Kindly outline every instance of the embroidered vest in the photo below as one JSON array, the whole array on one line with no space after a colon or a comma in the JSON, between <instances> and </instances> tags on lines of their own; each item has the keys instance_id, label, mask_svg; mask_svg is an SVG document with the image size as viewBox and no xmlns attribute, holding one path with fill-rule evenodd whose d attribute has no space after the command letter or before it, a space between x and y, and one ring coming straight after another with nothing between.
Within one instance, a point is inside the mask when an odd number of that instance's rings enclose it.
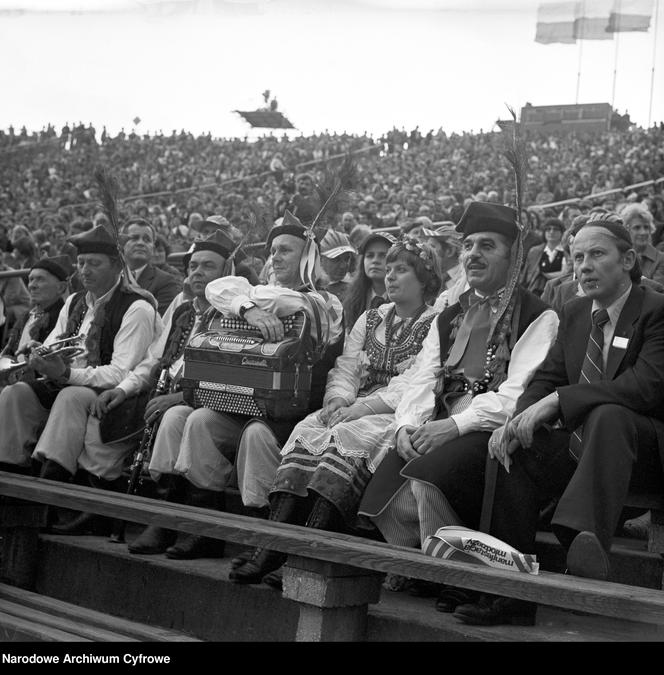
<instances>
[{"instance_id":1,"label":"embroidered vest","mask_svg":"<svg viewBox=\"0 0 664 675\"><path fill-rule=\"evenodd\" d=\"M109 301L104 304L105 317L101 330L99 348L100 365L110 365L113 353L113 343L122 322L123 317L127 310L135 301L145 299L140 295L118 286ZM85 303L85 291L80 291L75 294L69 307L69 318L73 315L76 305L80 302Z\"/></svg>"},{"instance_id":2,"label":"embroidered vest","mask_svg":"<svg viewBox=\"0 0 664 675\"><path fill-rule=\"evenodd\" d=\"M404 361L419 352L435 315L431 314L423 319L416 319L413 324L404 328L398 339L390 344L382 344L376 337L376 331L378 327L387 317L382 317L378 309L372 309L367 312L366 321L366 334L364 348L370 363L368 380L362 385L361 393L367 394L379 388L387 385L392 378L398 374L397 366Z\"/></svg>"}]
</instances>

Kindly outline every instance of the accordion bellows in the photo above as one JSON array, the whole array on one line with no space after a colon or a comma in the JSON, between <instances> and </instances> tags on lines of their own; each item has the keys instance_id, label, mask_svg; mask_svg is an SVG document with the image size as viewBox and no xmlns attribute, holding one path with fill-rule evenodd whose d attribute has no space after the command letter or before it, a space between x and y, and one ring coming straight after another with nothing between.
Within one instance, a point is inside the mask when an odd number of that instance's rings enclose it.
<instances>
[{"instance_id":1,"label":"accordion bellows","mask_svg":"<svg viewBox=\"0 0 664 675\"><path fill-rule=\"evenodd\" d=\"M311 371L315 358L311 345L309 317L304 311L280 318L284 325L284 339L273 344L264 340L259 329L238 318L227 318L217 312L205 328L191 337L184 353L184 369L182 388L186 402L194 408L203 407L218 411L277 420L301 419L308 412L311 389Z\"/></svg>"},{"instance_id":2,"label":"accordion bellows","mask_svg":"<svg viewBox=\"0 0 664 675\"><path fill-rule=\"evenodd\" d=\"M481 564L500 569L538 574L539 564L535 555L523 554L504 542L488 534L459 526L440 527L435 534L426 538L423 545L424 553L442 559Z\"/></svg>"}]
</instances>

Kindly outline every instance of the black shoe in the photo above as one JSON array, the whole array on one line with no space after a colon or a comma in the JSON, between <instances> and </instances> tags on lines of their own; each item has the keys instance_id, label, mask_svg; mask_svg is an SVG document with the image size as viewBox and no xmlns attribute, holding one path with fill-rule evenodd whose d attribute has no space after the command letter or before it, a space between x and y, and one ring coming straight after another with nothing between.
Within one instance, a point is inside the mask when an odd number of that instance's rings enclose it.
<instances>
[{"instance_id":1,"label":"black shoe","mask_svg":"<svg viewBox=\"0 0 664 675\"><path fill-rule=\"evenodd\" d=\"M477 592L458 587L443 585L438 595L435 605L437 611L445 613L453 613L459 605L473 604L479 602L480 594Z\"/></svg>"},{"instance_id":2,"label":"black shoe","mask_svg":"<svg viewBox=\"0 0 664 675\"><path fill-rule=\"evenodd\" d=\"M571 543L567 555L567 568L569 573L576 576L606 581L610 575L610 564L608 555L594 533L585 531L578 534Z\"/></svg>"},{"instance_id":3,"label":"black shoe","mask_svg":"<svg viewBox=\"0 0 664 675\"><path fill-rule=\"evenodd\" d=\"M523 626L530 626L535 625L535 620L537 605L533 603L501 596L487 595L482 595L478 603L459 605L455 610L453 616L465 623L471 625L489 626L507 624Z\"/></svg>"},{"instance_id":4,"label":"black shoe","mask_svg":"<svg viewBox=\"0 0 664 675\"><path fill-rule=\"evenodd\" d=\"M229 575L229 579L234 582L240 584L259 584L267 574L276 570L283 565L287 558L287 554L262 548L258 548L254 553L251 559L241 566L231 571Z\"/></svg>"},{"instance_id":5,"label":"black shoe","mask_svg":"<svg viewBox=\"0 0 664 675\"><path fill-rule=\"evenodd\" d=\"M128 551L133 554L140 554L147 555L163 553L174 544L177 538L177 533L178 532L153 525L149 525L132 543L128 545Z\"/></svg>"},{"instance_id":6,"label":"black shoe","mask_svg":"<svg viewBox=\"0 0 664 675\"><path fill-rule=\"evenodd\" d=\"M90 513L80 513L72 519L64 523L55 523L50 526L49 531L51 534L75 536L87 535L108 536L111 531L111 521L105 517Z\"/></svg>"},{"instance_id":7,"label":"black shoe","mask_svg":"<svg viewBox=\"0 0 664 675\"><path fill-rule=\"evenodd\" d=\"M225 542L198 535L186 534L175 544L166 549L166 556L171 559L219 558L224 556Z\"/></svg>"},{"instance_id":8,"label":"black shoe","mask_svg":"<svg viewBox=\"0 0 664 675\"><path fill-rule=\"evenodd\" d=\"M242 552L237 556L231 559L231 569L236 569L242 566L251 559L255 552L255 549L249 549Z\"/></svg>"},{"instance_id":9,"label":"black shoe","mask_svg":"<svg viewBox=\"0 0 664 675\"><path fill-rule=\"evenodd\" d=\"M276 590L283 591L283 573L281 568L276 570L269 573L263 577L263 583Z\"/></svg>"}]
</instances>

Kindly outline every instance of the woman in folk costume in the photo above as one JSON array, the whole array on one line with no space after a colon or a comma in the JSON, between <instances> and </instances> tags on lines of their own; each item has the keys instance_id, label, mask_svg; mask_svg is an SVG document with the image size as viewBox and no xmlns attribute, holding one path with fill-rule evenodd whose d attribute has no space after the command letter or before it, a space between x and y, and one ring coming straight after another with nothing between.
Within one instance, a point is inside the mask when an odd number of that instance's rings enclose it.
<instances>
[{"instance_id":1,"label":"woman in folk costume","mask_svg":"<svg viewBox=\"0 0 664 675\"><path fill-rule=\"evenodd\" d=\"M433 301L441 285L434 250L412 238L394 244L387 253L385 283L391 302L368 310L360 316L346 340L345 348L329 375L322 409L309 415L295 427L281 452L282 457L270 495L270 520L302 524L319 529L343 530L345 524L353 525L359 500L367 483L393 440L391 424L399 396L396 388L389 389L390 380L407 369L419 351L436 313L428 303ZM231 572L231 579L239 583L259 583L265 575L281 566L286 555L259 548L248 561Z\"/></svg>"}]
</instances>

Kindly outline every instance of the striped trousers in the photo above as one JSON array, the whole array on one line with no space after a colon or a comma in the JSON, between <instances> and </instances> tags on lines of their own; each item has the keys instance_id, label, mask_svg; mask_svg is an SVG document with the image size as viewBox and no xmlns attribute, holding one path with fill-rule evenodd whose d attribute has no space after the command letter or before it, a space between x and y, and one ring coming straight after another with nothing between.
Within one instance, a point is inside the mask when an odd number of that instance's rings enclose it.
<instances>
[{"instance_id":1,"label":"striped trousers","mask_svg":"<svg viewBox=\"0 0 664 675\"><path fill-rule=\"evenodd\" d=\"M390 502L380 514L371 518L389 544L420 548L427 537L435 533L440 527L463 524L442 492L436 486L409 479L397 492Z\"/></svg>"}]
</instances>

